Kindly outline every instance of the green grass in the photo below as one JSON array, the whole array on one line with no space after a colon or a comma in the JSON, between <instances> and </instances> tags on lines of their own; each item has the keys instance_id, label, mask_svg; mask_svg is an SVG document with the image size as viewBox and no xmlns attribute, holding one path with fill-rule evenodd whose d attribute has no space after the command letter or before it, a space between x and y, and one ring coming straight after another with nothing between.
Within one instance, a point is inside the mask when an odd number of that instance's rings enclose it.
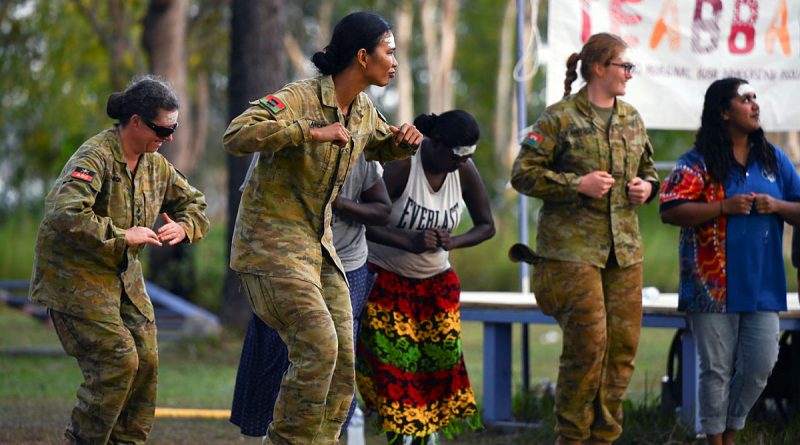
<instances>
[{"instance_id":1,"label":"green grass","mask_svg":"<svg viewBox=\"0 0 800 445\"><path fill-rule=\"evenodd\" d=\"M213 222L206 238L202 240L192 247L192 253L197 273L198 284L196 298L196 302L215 313L219 313L222 303L221 295L226 273L228 269L228 263L226 259L227 252L226 229L222 222Z\"/></svg>"},{"instance_id":2,"label":"green grass","mask_svg":"<svg viewBox=\"0 0 800 445\"><path fill-rule=\"evenodd\" d=\"M74 359L65 355L0 356L0 427L0 444L58 444L75 398L75 392L82 378ZM241 344L241 336L223 333L218 339L160 342L159 407L226 409L230 407ZM550 444L554 440L552 400L535 391L542 381L553 381L556 377L560 342L543 341L551 331L558 331L555 326L531 325L530 334L532 381L530 394L521 391L519 350L521 330L518 325L514 329L513 375L515 388L514 413L520 420L536 420L538 428L515 430L488 429L441 441L443 445L507 445ZM644 329L637 364L626 404L625 433L618 444L681 444L702 445L677 423L674 416L660 412L658 382L664 371L668 347L673 331L664 329ZM157 418L149 444L242 444L237 428L222 419L179 419ZM0 350L53 346L58 344L52 328L15 310L0 306ZM796 444L800 434L800 419L787 424L773 418L749 420L748 427L739 437L738 444ZM482 329L478 322L463 323L463 343L468 372L479 400L482 394ZM367 445L386 444L384 437L367 427Z\"/></svg>"},{"instance_id":3,"label":"green grass","mask_svg":"<svg viewBox=\"0 0 800 445\"><path fill-rule=\"evenodd\" d=\"M662 376L666 375L667 353L675 331L670 329L646 328L642 332L636 363L636 369L628 393L628 398L636 403L642 402L646 399L652 399L660 394L660 384ZM559 358L561 350L561 333L557 325L529 325L529 361L531 375L529 385L532 387L543 381L555 382L557 377ZM468 371L473 387L480 399L482 395L483 381L483 348L482 327L479 322L464 322L462 326L462 341ZM519 324L512 327L512 334L514 343L512 347L512 367L513 383L515 391L522 389L522 380L521 339L522 329ZM552 337L558 338L556 342L551 342Z\"/></svg>"},{"instance_id":4,"label":"green grass","mask_svg":"<svg viewBox=\"0 0 800 445\"><path fill-rule=\"evenodd\" d=\"M9 214L7 219L0 223L0 241L4 247L0 251L0 279L29 279L32 270L36 233L41 219L40 215L21 210Z\"/></svg>"},{"instance_id":5,"label":"green grass","mask_svg":"<svg viewBox=\"0 0 800 445\"><path fill-rule=\"evenodd\" d=\"M241 337L224 334L222 338L197 341L162 342L160 349L161 360L159 405L173 407L212 408L229 408L241 344ZM36 397L56 397L55 393L43 391L60 386L71 387L66 382L78 381L80 374L73 359L68 357L54 357L22 356L3 360L0 366L0 399L25 397L29 390ZM629 396L635 400L643 399L648 390L652 393L665 369L666 355L672 331L659 329L645 329L642 337L637 369ZM12 349L37 347L60 348L58 341L51 327L8 308L0 307L0 332L15 332L14 336L0 334L0 349ZM531 386L542 380L556 381L561 344L559 329L554 325L530 325L529 330ZM477 322L464 322L462 327L463 345L468 371L475 391L481 398L483 383L483 338L482 325ZM514 344L512 366L515 388L521 388L521 326L513 327ZM556 336L557 342L547 341L549 336ZM71 390L63 395L71 397ZM58 385L53 385L53 379L57 379Z\"/></svg>"},{"instance_id":6,"label":"green grass","mask_svg":"<svg viewBox=\"0 0 800 445\"><path fill-rule=\"evenodd\" d=\"M0 355L0 437L0 443L56 444L67 421L81 376L74 359L66 356L18 356ZM160 344L159 407L226 409L230 407L242 336L223 333L220 338L201 341L186 340ZM700 444L677 425L672 416L664 416L657 412L661 376L665 375L668 346L675 332L667 329L644 329L642 335L635 373L628 394L626 432L620 443L655 444ZM456 251L451 257L465 290L519 290L518 267L507 260L507 248L517 240L517 225L509 210L497 217L498 233L495 238L474 248ZM515 431L489 430L465 435L442 444L478 444L485 445L553 443L552 405L539 395L522 393L520 349L521 326L513 326L513 368L516 414L521 418L534 417L542 424L539 429ZM659 223L656 205L643 207L640 217L645 249L644 283L667 292L677 288L677 228ZM30 213L16 212L0 224L0 240L6 247L0 251L0 279L28 279L31 270L34 243L39 217ZM216 313L221 305L220 293L226 268L224 225L216 222L207 238L193 247L198 280L196 301ZM198 419L158 419L149 444L241 444L237 429L224 420ZM0 306L0 350L27 348L60 349L52 328L14 310ZM529 329L531 386L556 379L561 344L559 329L554 325L531 325ZM773 419L753 420L740 436L738 444L796 444L800 435L800 420L786 425ZM463 345L468 371L477 396L482 398L483 376L483 344L481 323L465 322L463 326ZM376 432L367 437L368 445L384 444L385 440ZM796 289L793 269L787 267L790 289Z\"/></svg>"}]
</instances>

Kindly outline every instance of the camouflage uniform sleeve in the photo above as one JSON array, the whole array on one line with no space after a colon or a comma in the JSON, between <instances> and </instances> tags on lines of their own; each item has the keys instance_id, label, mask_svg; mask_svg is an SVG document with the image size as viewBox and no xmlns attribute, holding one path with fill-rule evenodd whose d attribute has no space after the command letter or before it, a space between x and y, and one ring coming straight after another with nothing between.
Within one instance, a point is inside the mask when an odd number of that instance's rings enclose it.
<instances>
[{"instance_id":1,"label":"camouflage uniform sleeve","mask_svg":"<svg viewBox=\"0 0 800 445\"><path fill-rule=\"evenodd\" d=\"M311 126L311 120L304 117L299 117L296 111L302 99L299 94L288 90L283 90L275 94L252 102L249 108L230 123L223 137L223 144L226 151L234 155L241 156L257 152L265 152L274 153L288 146L296 146L311 140L310 130Z\"/></svg>"},{"instance_id":2,"label":"camouflage uniform sleeve","mask_svg":"<svg viewBox=\"0 0 800 445\"><path fill-rule=\"evenodd\" d=\"M114 226L111 218L97 215L92 208L101 190L103 181L102 175L106 174L103 159L88 153L84 156L73 158L65 167L58 179L58 184L48 197L45 211L47 221L56 232L62 234L65 243L69 243L87 254L95 257L100 263L112 268L117 267L123 261L126 247L125 229ZM83 174L77 174L80 168Z\"/></svg>"},{"instance_id":3,"label":"camouflage uniform sleeve","mask_svg":"<svg viewBox=\"0 0 800 445\"><path fill-rule=\"evenodd\" d=\"M209 229L209 221L205 213L207 205L206 200L202 192L190 185L185 176L172 166L169 162L162 158L167 172L169 184L166 190L161 210L165 212L177 223L182 227L187 235L186 242L192 243L203 238Z\"/></svg>"},{"instance_id":4,"label":"camouflage uniform sleeve","mask_svg":"<svg viewBox=\"0 0 800 445\"><path fill-rule=\"evenodd\" d=\"M654 164L654 149L650 140L646 133L644 124L639 116L638 118L640 127L645 134L645 141L644 150L641 157L637 174L637 176L651 183L653 187L650 195L647 200L648 203L657 196L661 185L661 182Z\"/></svg>"},{"instance_id":5,"label":"camouflage uniform sleeve","mask_svg":"<svg viewBox=\"0 0 800 445\"><path fill-rule=\"evenodd\" d=\"M369 141L365 147L365 156L368 161L377 161L383 164L390 161L408 158L416 153L418 147L413 147L405 144L401 146L395 144L395 138L384 116L373 106L371 107L372 119L375 123L373 131Z\"/></svg>"},{"instance_id":6,"label":"camouflage uniform sleeve","mask_svg":"<svg viewBox=\"0 0 800 445\"><path fill-rule=\"evenodd\" d=\"M558 116L546 111L532 127L522 142L520 151L512 167L511 184L518 192L547 201L558 202L573 202L579 199L577 189L581 176L575 173L558 170L557 165L559 147L560 143L559 136L560 129Z\"/></svg>"}]
</instances>

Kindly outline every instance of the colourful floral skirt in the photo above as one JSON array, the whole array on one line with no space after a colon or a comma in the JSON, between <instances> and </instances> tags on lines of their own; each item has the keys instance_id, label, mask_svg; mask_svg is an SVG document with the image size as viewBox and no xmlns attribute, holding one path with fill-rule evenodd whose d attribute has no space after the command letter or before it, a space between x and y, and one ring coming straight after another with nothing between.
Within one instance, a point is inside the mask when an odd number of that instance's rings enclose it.
<instances>
[{"instance_id":1,"label":"colourful floral skirt","mask_svg":"<svg viewBox=\"0 0 800 445\"><path fill-rule=\"evenodd\" d=\"M455 432L461 429L459 419L469 426L479 424L477 408L464 363L460 331L460 284L457 276L451 269L426 279L409 279L370 264L371 270L377 271L377 279L368 298L365 314L357 344L356 361L356 376L359 391L367 407L377 412L386 431L420 437L442 430Z\"/></svg>"}]
</instances>

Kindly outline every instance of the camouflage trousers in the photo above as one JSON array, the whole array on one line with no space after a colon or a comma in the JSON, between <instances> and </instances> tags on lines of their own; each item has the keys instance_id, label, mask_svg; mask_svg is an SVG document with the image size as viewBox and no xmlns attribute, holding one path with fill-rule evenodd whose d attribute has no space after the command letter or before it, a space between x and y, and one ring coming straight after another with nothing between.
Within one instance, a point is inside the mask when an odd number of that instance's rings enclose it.
<instances>
[{"instance_id":1,"label":"camouflage trousers","mask_svg":"<svg viewBox=\"0 0 800 445\"><path fill-rule=\"evenodd\" d=\"M265 443L279 445L338 444L341 429L348 415L355 388L353 329L352 312L348 287L342 276L330 261L324 261L322 268L321 281L322 289L304 280L246 274L239 274L255 314L278 333L288 348L289 367L283 377L274 410L273 420L268 429Z\"/></svg>"},{"instance_id":2,"label":"camouflage trousers","mask_svg":"<svg viewBox=\"0 0 800 445\"><path fill-rule=\"evenodd\" d=\"M564 338L557 385L555 409L560 437L570 440L609 443L621 436L623 414L622 401L634 370L634 361L639 341L642 316L641 290L642 286L642 265L638 264L623 269L618 266L612 252L611 259L604 269L586 264L545 260L535 266L532 285L538 305L543 313L554 316L562 329Z\"/></svg>"},{"instance_id":3,"label":"camouflage trousers","mask_svg":"<svg viewBox=\"0 0 800 445\"><path fill-rule=\"evenodd\" d=\"M76 358L85 379L77 391L78 402L71 413L71 420L65 433L67 443L84 445L129 444L144 444L152 427L156 405L158 358L155 323L147 320L123 293L121 300L119 323L102 322L79 318L51 309L50 314L57 334L66 353Z\"/></svg>"}]
</instances>

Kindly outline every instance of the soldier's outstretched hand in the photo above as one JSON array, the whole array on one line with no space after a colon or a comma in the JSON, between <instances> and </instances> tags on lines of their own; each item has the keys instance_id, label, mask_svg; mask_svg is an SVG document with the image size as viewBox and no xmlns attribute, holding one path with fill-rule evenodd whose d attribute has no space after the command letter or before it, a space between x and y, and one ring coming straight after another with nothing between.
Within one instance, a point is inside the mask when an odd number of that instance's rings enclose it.
<instances>
[{"instance_id":1,"label":"soldier's outstretched hand","mask_svg":"<svg viewBox=\"0 0 800 445\"><path fill-rule=\"evenodd\" d=\"M399 146L405 144L414 147L418 147L421 143L423 139L422 133L413 125L406 123L401 125L401 127L390 126L391 131L395 134L395 143Z\"/></svg>"},{"instance_id":2,"label":"soldier's outstretched hand","mask_svg":"<svg viewBox=\"0 0 800 445\"><path fill-rule=\"evenodd\" d=\"M180 243L186 236L185 229L175 222L164 212L162 214L164 221L164 225L159 228L158 233L158 239L162 242L169 242L170 246Z\"/></svg>"},{"instance_id":3,"label":"soldier's outstretched hand","mask_svg":"<svg viewBox=\"0 0 800 445\"><path fill-rule=\"evenodd\" d=\"M125 239L128 246L137 246L143 244L150 244L158 246L162 246L162 244L155 232L148 227L135 226L125 230Z\"/></svg>"}]
</instances>

